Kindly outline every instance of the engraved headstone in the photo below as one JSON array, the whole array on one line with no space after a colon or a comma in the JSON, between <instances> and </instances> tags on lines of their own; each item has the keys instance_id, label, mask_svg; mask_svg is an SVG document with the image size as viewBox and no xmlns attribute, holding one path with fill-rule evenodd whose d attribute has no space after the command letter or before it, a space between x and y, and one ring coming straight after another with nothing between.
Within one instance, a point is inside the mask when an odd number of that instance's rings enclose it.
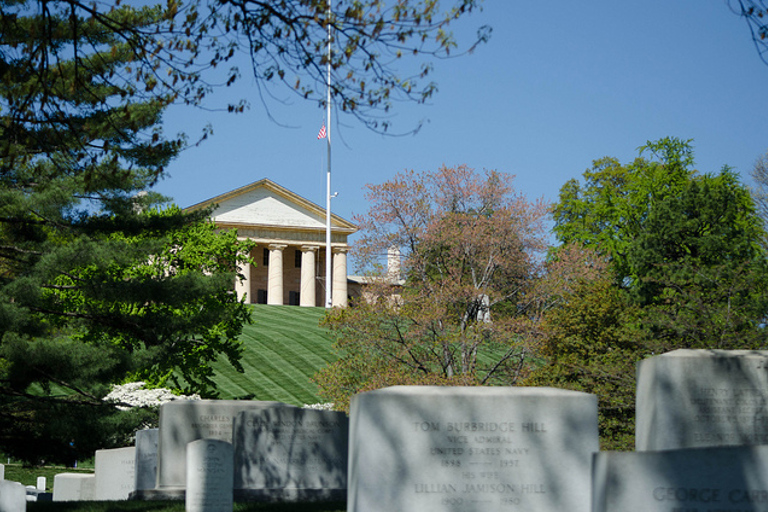
<instances>
[{"instance_id":1,"label":"engraved headstone","mask_svg":"<svg viewBox=\"0 0 768 512\"><path fill-rule=\"evenodd\" d=\"M162 405L160 410L159 431L157 489L184 489L186 474L186 447L188 443L200 439L215 439L232 443L233 418L241 411L278 406L289 407L284 404L277 402L243 401L196 400L170 402Z\"/></svg>"},{"instance_id":2,"label":"engraved headstone","mask_svg":"<svg viewBox=\"0 0 768 512\"><path fill-rule=\"evenodd\" d=\"M595 395L551 388L398 386L355 395L351 402L348 510L352 512L489 512L496 511L553 512L557 511L588 512L590 507L590 471L593 452L598 451L597 400Z\"/></svg>"},{"instance_id":3,"label":"engraved headstone","mask_svg":"<svg viewBox=\"0 0 768 512\"><path fill-rule=\"evenodd\" d=\"M158 453L158 449L159 429L144 429L146 430L136 431L135 451L135 488L137 491L149 489L154 489L156 484Z\"/></svg>"},{"instance_id":4,"label":"engraved headstone","mask_svg":"<svg viewBox=\"0 0 768 512\"><path fill-rule=\"evenodd\" d=\"M21 483L3 480L0 483L0 512L25 512L26 508L26 492L25 487Z\"/></svg>"},{"instance_id":5,"label":"engraved headstone","mask_svg":"<svg viewBox=\"0 0 768 512\"><path fill-rule=\"evenodd\" d=\"M347 490L348 439L349 421L345 413L332 411L301 409L293 407L275 407L266 409L242 412L236 417L234 425L235 473L234 483L236 496L242 496L252 500L276 501L345 499Z\"/></svg>"},{"instance_id":6,"label":"engraved headstone","mask_svg":"<svg viewBox=\"0 0 768 512\"><path fill-rule=\"evenodd\" d=\"M186 512L233 512L233 445L224 441L208 439L203 439L188 443L186 453L186 483L185 506Z\"/></svg>"},{"instance_id":7,"label":"engraved headstone","mask_svg":"<svg viewBox=\"0 0 768 512\"><path fill-rule=\"evenodd\" d=\"M135 488L135 447L99 450L95 451L95 480L94 499L98 501L110 501L127 500Z\"/></svg>"},{"instance_id":8,"label":"engraved headstone","mask_svg":"<svg viewBox=\"0 0 768 512\"><path fill-rule=\"evenodd\" d=\"M36 489L43 492L46 490L47 480L46 482L46 477L37 477L36 484Z\"/></svg>"},{"instance_id":9,"label":"engraved headstone","mask_svg":"<svg viewBox=\"0 0 768 512\"><path fill-rule=\"evenodd\" d=\"M636 450L667 450L683 448L768 444L768 351L737 351L681 349L643 360L638 364L636 412Z\"/></svg>"},{"instance_id":10,"label":"engraved headstone","mask_svg":"<svg viewBox=\"0 0 768 512\"><path fill-rule=\"evenodd\" d=\"M91 501L95 499L95 474L73 473L61 473L54 476L53 501Z\"/></svg>"},{"instance_id":11,"label":"engraved headstone","mask_svg":"<svg viewBox=\"0 0 768 512\"><path fill-rule=\"evenodd\" d=\"M768 446L732 447L684 449L655 452L601 452L595 455L593 485L593 512L762 512L768 509Z\"/></svg>"}]
</instances>

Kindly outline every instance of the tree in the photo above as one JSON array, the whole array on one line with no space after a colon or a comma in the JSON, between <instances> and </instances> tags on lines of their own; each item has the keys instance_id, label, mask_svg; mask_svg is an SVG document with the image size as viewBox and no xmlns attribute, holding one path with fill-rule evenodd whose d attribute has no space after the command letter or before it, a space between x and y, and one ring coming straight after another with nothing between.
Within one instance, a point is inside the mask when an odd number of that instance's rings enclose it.
<instances>
[{"instance_id":1,"label":"tree","mask_svg":"<svg viewBox=\"0 0 768 512\"><path fill-rule=\"evenodd\" d=\"M646 228L634 242L630 254L633 265L643 277L634 289L639 304L650 306L646 311L647 324L655 327L654 335L655 351L659 352L673 348L761 348L765 345L764 319L768 306L765 293L766 263L763 242L765 233L749 192L730 169L725 168L718 175L704 175L690 181L678 196L669 196L653 208L646 221Z\"/></svg>"},{"instance_id":2,"label":"tree","mask_svg":"<svg viewBox=\"0 0 768 512\"><path fill-rule=\"evenodd\" d=\"M71 440L81 451L120 443L120 431L104 425L136 426L139 420L115 419L119 413L101 401L109 384L140 376L161 383L177 377L181 386L210 393L210 362L224 352L235 365L239 354L237 336L249 312L232 294L232 283L244 249L234 233L217 234L202 214L186 214L177 208L157 209L158 195L143 192L161 176L165 165L182 147L181 139L165 139L157 126L169 96L142 96L134 82L117 77L143 58L133 40L111 30L115 23L129 31L149 31L164 18L160 10L122 8L84 20L55 8L59 3L43 3L37 13L23 2L5 3L0 25L2 29L0 99L0 373L0 449L31 461L71 458Z\"/></svg>"},{"instance_id":3,"label":"tree","mask_svg":"<svg viewBox=\"0 0 768 512\"><path fill-rule=\"evenodd\" d=\"M595 249L610 258L618 284L627 284L637 282L637 271L632 265L628 253L637 236L645 230L645 222L652 207L667 196L676 196L694 174L692 149L690 143L676 138L665 138L658 141L649 142L641 149L641 153L649 152L658 159L638 158L628 165L623 165L615 159L608 157L594 161L592 168L584 173L585 182L583 186L575 179L570 180L561 189L559 202L553 206L554 231L559 241L564 244L576 242Z\"/></svg>"},{"instance_id":4,"label":"tree","mask_svg":"<svg viewBox=\"0 0 768 512\"><path fill-rule=\"evenodd\" d=\"M536 370L527 383L558 385L593 392L599 395L601 440L604 447L630 449L634 399L634 365L641 358L679 348L757 349L765 347L766 275L764 232L748 191L728 167L716 175L695 173L690 143L670 138L647 144L642 151L653 150L657 160L638 159L626 166L613 159L601 159L585 174L586 186L573 179L561 189L561 202L554 206L555 231L562 243L582 243L596 251L614 267L611 279L586 280L545 318L542 327L544 338L542 353L547 363Z\"/></svg>"},{"instance_id":5,"label":"tree","mask_svg":"<svg viewBox=\"0 0 768 512\"><path fill-rule=\"evenodd\" d=\"M450 29L450 23L479 8L479 0L452 0L443 12L439 3L431 0L399 0L393 3L377 0L284 0L269 2L250 0L224 0L208 4L208 15L199 17L201 29L196 27L191 33L205 35L222 26L230 33L241 35L245 42L235 40L234 45L246 48L250 55L255 81L263 96L269 83L282 83L302 97L314 99L324 107L326 100L326 86L330 77L332 104L342 112L350 113L374 130L387 131L391 121L380 116L381 112L388 112L394 103L402 100L424 102L436 92L436 84L428 79L434 65L429 59L448 57L460 49ZM489 38L491 30L485 26L478 29L476 40L460 53L473 51L476 46ZM393 63L404 66L403 57L417 57L415 69L409 72L395 69ZM333 52L328 56L327 41L330 34ZM224 55L232 40L215 55ZM197 3L190 8L197 20ZM329 62L331 70L328 78L326 66Z\"/></svg>"},{"instance_id":6,"label":"tree","mask_svg":"<svg viewBox=\"0 0 768 512\"><path fill-rule=\"evenodd\" d=\"M732 12L742 17L746 20L749 27L752 39L759 56L764 63L768 64L768 4L763 0L728 0L728 4Z\"/></svg>"},{"instance_id":7,"label":"tree","mask_svg":"<svg viewBox=\"0 0 768 512\"><path fill-rule=\"evenodd\" d=\"M440 168L435 174L406 172L381 185L369 185L367 197L372 203L368 215L355 217L364 235L355 245L357 259L370 271L366 297L345 311L334 312L325 320L335 337L341 358L316 377L323 394L343 408L355 392L398 383L467 384L514 383L525 371L535 342L536 315L525 315L535 309L530 293L540 270L539 260L545 247L543 222L547 206L541 201L530 202L512 189L512 177L491 170L481 174L465 166ZM394 246L402 252L402 286L379 264L380 256Z\"/></svg>"},{"instance_id":8,"label":"tree","mask_svg":"<svg viewBox=\"0 0 768 512\"><path fill-rule=\"evenodd\" d=\"M540 353L546 362L538 367L524 381L524 385L551 386L597 394L601 450L632 450L634 445L635 391L635 363L646 354L643 343L644 336L638 321L638 308L632 305L626 291L616 286L609 273L604 271L581 276L570 285L556 308L552 309L542 323L543 340ZM602 264L597 269L606 270Z\"/></svg>"},{"instance_id":9,"label":"tree","mask_svg":"<svg viewBox=\"0 0 768 512\"><path fill-rule=\"evenodd\" d=\"M750 172L752 178L756 185L751 191L753 200L754 201L757 213L763 221L764 228L768 226L768 152L758 158Z\"/></svg>"},{"instance_id":10,"label":"tree","mask_svg":"<svg viewBox=\"0 0 768 512\"><path fill-rule=\"evenodd\" d=\"M131 427L100 402L108 383L141 377L157 383L177 381L177 387L210 393L210 360L222 352L235 362L238 354L236 335L249 313L229 289L248 248L234 233L218 234L204 221L206 212L187 214L175 209L158 209L164 199L146 191L163 177L166 164L188 143L183 135L168 138L159 127L164 108L177 101L200 106L218 77L212 70L232 59L244 38L259 85L281 81L303 96L325 101L309 84L319 82L328 57L324 49L329 25L340 49L331 55L335 103L364 120L402 97L423 101L435 90L431 83L419 88L411 78L399 78L387 62L404 54L446 54L456 45L446 27L451 20L475 8L475 0L461 0L442 17L433 1L404 1L386 9L382 2L337 2L331 14L320 0L190 2L138 8L72 0L0 0L0 298L0 447L10 453L38 445L52 457L63 458L73 435L79 450L119 443L118 435L107 438L106 422ZM225 70L221 82L231 84L238 76L237 69ZM68 429L52 429L52 419L74 421ZM45 455L36 448L19 454L31 460ZM419 74L425 79L430 69L426 65ZM26 427L24 447L17 446ZM369 126L387 128L375 119ZM236 102L228 110L244 108Z\"/></svg>"}]
</instances>

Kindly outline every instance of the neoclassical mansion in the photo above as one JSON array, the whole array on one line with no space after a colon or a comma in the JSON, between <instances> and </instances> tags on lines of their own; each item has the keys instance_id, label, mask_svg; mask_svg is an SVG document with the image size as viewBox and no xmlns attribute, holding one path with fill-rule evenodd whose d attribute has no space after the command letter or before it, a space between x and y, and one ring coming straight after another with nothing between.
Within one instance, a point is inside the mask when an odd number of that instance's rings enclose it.
<instances>
[{"instance_id":1,"label":"neoclassical mansion","mask_svg":"<svg viewBox=\"0 0 768 512\"><path fill-rule=\"evenodd\" d=\"M259 245L250 253L255 264L240 270L245 279L234 284L239 298L246 297L246 302L279 305L325 306L326 210L268 179L263 179L186 208L192 210L218 205L211 216L217 227L224 229L236 229L240 239L252 239ZM336 215L331 215L332 274L332 305L343 307L347 305L349 292L347 274L348 237L358 230L355 225Z\"/></svg>"}]
</instances>

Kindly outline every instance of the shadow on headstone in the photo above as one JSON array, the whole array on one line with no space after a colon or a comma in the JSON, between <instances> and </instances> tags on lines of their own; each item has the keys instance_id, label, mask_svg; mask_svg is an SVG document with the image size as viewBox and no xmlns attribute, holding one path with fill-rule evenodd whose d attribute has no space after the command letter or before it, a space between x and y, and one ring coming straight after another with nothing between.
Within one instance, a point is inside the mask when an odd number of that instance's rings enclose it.
<instances>
[{"instance_id":1,"label":"shadow on headstone","mask_svg":"<svg viewBox=\"0 0 768 512\"><path fill-rule=\"evenodd\" d=\"M636 447L637 451L703 447L768 444L768 351L681 350L642 360L637 366Z\"/></svg>"},{"instance_id":2,"label":"shadow on headstone","mask_svg":"<svg viewBox=\"0 0 768 512\"><path fill-rule=\"evenodd\" d=\"M595 455L593 482L593 512L671 512L675 511L728 512L762 512L768 508L768 446L703 448L650 452L602 452Z\"/></svg>"},{"instance_id":3,"label":"shadow on headstone","mask_svg":"<svg viewBox=\"0 0 768 512\"><path fill-rule=\"evenodd\" d=\"M235 455L235 495L238 501L298 501L345 500L347 490L348 439L349 421L344 412L300 409L292 407L274 407L266 409L242 412L235 419L234 441Z\"/></svg>"},{"instance_id":4,"label":"shadow on headstone","mask_svg":"<svg viewBox=\"0 0 768 512\"><path fill-rule=\"evenodd\" d=\"M356 395L352 400L350 420L350 451L348 508L349 512L483 512L491 510L550 512L561 511L587 512L590 507L590 469L593 453L598 450L597 401L595 395L551 388L398 386Z\"/></svg>"}]
</instances>

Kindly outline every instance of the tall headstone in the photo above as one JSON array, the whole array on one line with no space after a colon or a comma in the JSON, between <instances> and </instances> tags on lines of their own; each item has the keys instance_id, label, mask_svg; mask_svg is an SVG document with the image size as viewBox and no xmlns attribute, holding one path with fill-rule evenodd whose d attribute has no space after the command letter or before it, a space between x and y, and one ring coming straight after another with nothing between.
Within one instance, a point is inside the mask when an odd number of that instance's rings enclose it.
<instances>
[{"instance_id":1,"label":"tall headstone","mask_svg":"<svg viewBox=\"0 0 768 512\"><path fill-rule=\"evenodd\" d=\"M26 492L25 487L21 483L3 480L0 483L0 512L25 512L26 508Z\"/></svg>"},{"instance_id":2,"label":"tall headstone","mask_svg":"<svg viewBox=\"0 0 768 512\"><path fill-rule=\"evenodd\" d=\"M698 350L680 349L639 362L637 374L636 425L636 449L640 451L703 447L768 444L768 351L748 351Z\"/></svg>"},{"instance_id":3,"label":"tall headstone","mask_svg":"<svg viewBox=\"0 0 768 512\"><path fill-rule=\"evenodd\" d=\"M135 488L135 447L96 450L94 463L95 471L95 482L94 499L98 501L110 501L127 500Z\"/></svg>"},{"instance_id":4,"label":"tall headstone","mask_svg":"<svg viewBox=\"0 0 768 512\"><path fill-rule=\"evenodd\" d=\"M593 512L762 512L768 509L768 446L733 447L685 449L654 452L601 452L595 455L593 483Z\"/></svg>"},{"instance_id":5,"label":"tall headstone","mask_svg":"<svg viewBox=\"0 0 768 512\"><path fill-rule=\"evenodd\" d=\"M239 413L234 424L235 474L234 482L236 497L251 500L276 501L342 500L346 498L347 486L348 444L349 421L345 413L332 411L301 409L293 407L273 407L264 409Z\"/></svg>"},{"instance_id":6,"label":"tall headstone","mask_svg":"<svg viewBox=\"0 0 768 512\"><path fill-rule=\"evenodd\" d=\"M2 464L0 464L0 481L4 480L4 474L5 466Z\"/></svg>"},{"instance_id":7,"label":"tall headstone","mask_svg":"<svg viewBox=\"0 0 768 512\"><path fill-rule=\"evenodd\" d=\"M91 501L95 499L95 474L75 473L61 473L54 476L53 501Z\"/></svg>"},{"instance_id":8,"label":"tall headstone","mask_svg":"<svg viewBox=\"0 0 768 512\"><path fill-rule=\"evenodd\" d=\"M557 511L588 512L590 507L590 471L593 452L598 452L597 397L589 394L550 388L397 386L359 394L352 398L350 420L350 449L348 508L349 512L485 512L513 510L517 512L553 512Z\"/></svg>"},{"instance_id":9,"label":"tall headstone","mask_svg":"<svg viewBox=\"0 0 768 512\"><path fill-rule=\"evenodd\" d=\"M40 491L44 492L46 491L47 481L46 477L37 477L36 484L36 489Z\"/></svg>"},{"instance_id":10,"label":"tall headstone","mask_svg":"<svg viewBox=\"0 0 768 512\"><path fill-rule=\"evenodd\" d=\"M157 470L159 429L146 429L136 432L135 450L135 489L138 491L150 489L154 489L156 484Z\"/></svg>"},{"instance_id":11,"label":"tall headstone","mask_svg":"<svg viewBox=\"0 0 768 512\"><path fill-rule=\"evenodd\" d=\"M186 457L186 483L185 506L186 512L233 512L233 444L224 441L209 439L200 439L187 444Z\"/></svg>"},{"instance_id":12,"label":"tall headstone","mask_svg":"<svg viewBox=\"0 0 768 512\"><path fill-rule=\"evenodd\" d=\"M277 406L290 407L279 402L196 400L170 402L162 405L160 410L159 429L157 490L184 489L186 477L186 447L188 443L201 439L215 439L232 443L233 418L241 411Z\"/></svg>"}]
</instances>

